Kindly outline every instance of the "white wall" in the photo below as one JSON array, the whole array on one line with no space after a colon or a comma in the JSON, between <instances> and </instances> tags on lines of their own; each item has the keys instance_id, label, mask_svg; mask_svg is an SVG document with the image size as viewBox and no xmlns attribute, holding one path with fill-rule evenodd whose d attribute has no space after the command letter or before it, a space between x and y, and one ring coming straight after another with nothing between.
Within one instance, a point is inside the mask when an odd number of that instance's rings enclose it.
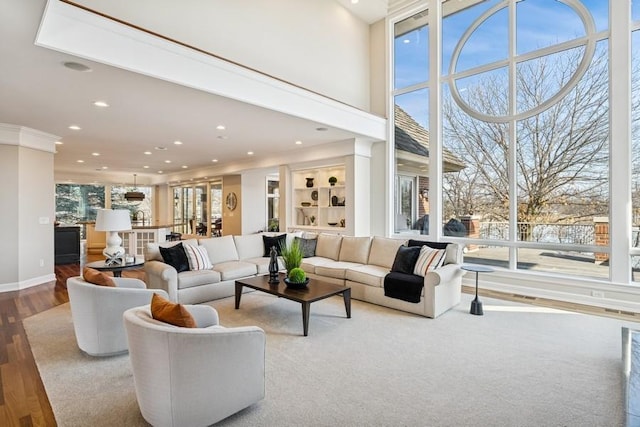
<instances>
[{"instance_id":1,"label":"white wall","mask_svg":"<svg viewBox=\"0 0 640 427\"><path fill-rule=\"evenodd\" d=\"M387 97L387 60L386 37L386 24L384 19L371 25L370 30L370 65L371 69L370 78L370 112L383 117L387 117L387 105L386 101Z\"/></svg>"},{"instance_id":2,"label":"white wall","mask_svg":"<svg viewBox=\"0 0 640 427\"><path fill-rule=\"evenodd\" d=\"M55 280L54 269L54 229L55 207L53 170L54 142L58 137L24 127L0 123L0 172L2 204L0 211L0 220L3 225L4 238L0 250L0 291L16 290Z\"/></svg>"},{"instance_id":3,"label":"white wall","mask_svg":"<svg viewBox=\"0 0 640 427\"><path fill-rule=\"evenodd\" d=\"M139 0L132 2L105 0L81 0L77 2L89 8L214 54L245 66L368 111L369 107L369 26L358 19L336 2L324 0L211 0L207 1Z\"/></svg>"},{"instance_id":4,"label":"white wall","mask_svg":"<svg viewBox=\"0 0 640 427\"><path fill-rule=\"evenodd\" d=\"M242 216L242 224L243 234L248 234L267 229L267 202L266 187L267 177L279 173L275 169L267 169L253 170L242 173L242 203L243 207Z\"/></svg>"}]
</instances>

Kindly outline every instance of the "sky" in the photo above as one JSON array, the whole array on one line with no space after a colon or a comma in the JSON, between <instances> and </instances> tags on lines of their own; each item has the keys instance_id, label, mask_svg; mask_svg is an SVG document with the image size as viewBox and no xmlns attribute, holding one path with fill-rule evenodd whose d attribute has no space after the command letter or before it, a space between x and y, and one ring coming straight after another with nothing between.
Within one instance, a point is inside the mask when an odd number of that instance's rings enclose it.
<instances>
[{"instance_id":1,"label":"sky","mask_svg":"<svg viewBox=\"0 0 640 427\"><path fill-rule=\"evenodd\" d=\"M507 3L499 0L488 1L447 17L442 21L442 41L443 45L442 74L448 76L453 52L459 40L473 23L495 7L492 13L482 18L479 25L463 46L454 69L458 72L506 59L508 55L508 9L498 7ZM516 3L516 54L519 55L552 45L584 36L586 31L580 16L568 5L556 0L525 0ZM427 27L422 27L395 39L395 88L400 89L413 85L427 82L429 78L428 72L429 64L428 50L429 36ZM427 129L427 109L425 97L429 91L425 89L419 93L402 95L395 101ZM608 30L608 0L583 0L582 4L590 13L593 18L597 32ZM632 3L633 16L640 18L640 0ZM506 68L500 71L506 74Z\"/></svg>"}]
</instances>

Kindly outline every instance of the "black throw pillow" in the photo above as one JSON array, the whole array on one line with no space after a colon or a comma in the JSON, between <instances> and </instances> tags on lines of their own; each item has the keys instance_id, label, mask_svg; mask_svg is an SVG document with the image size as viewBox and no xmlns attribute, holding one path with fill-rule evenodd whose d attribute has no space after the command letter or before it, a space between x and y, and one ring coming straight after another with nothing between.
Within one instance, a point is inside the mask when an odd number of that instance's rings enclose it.
<instances>
[{"instance_id":1,"label":"black throw pillow","mask_svg":"<svg viewBox=\"0 0 640 427\"><path fill-rule=\"evenodd\" d=\"M411 247L407 246L400 246L397 251L391 271L394 272L398 272L408 274L413 274L414 268L420 253L421 246L415 246Z\"/></svg>"},{"instance_id":2,"label":"black throw pillow","mask_svg":"<svg viewBox=\"0 0 640 427\"><path fill-rule=\"evenodd\" d=\"M432 242L421 240L410 239L407 244L407 246L412 247L421 247L425 245L430 247L434 249L446 249L448 243L444 242Z\"/></svg>"},{"instance_id":3,"label":"black throw pillow","mask_svg":"<svg viewBox=\"0 0 640 427\"><path fill-rule=\"evenodd\" d=\"M185 271L189 271L190 267L188 261L182 242L181 242L173 246L165 248L166 247L160 247L159 249L163 259L165 263L170 265L176 269L178 273Z\"/></svg>"},{"instance_id":4,"label":"black throw pillow","mask_svg":"<svg viewBox=\"0 0 640 427\"><path fill-rule=\"evenodd\" d=\"M281 247L286 245L286 234L282 234L277 236L271 236L263 235L264 252L263 256L266 257L270 256L270 251L272 246L275 246L278 255L281 255Z\"/></svg>"},{"instance_id":5,"label":"black throw pillow","mask_svg":"<svg viewBox=\"0 0 640 427\"><path fill-rule=\"evenodd\" d=\"M317 239L309 239L305 238L295 237L294 241L298 241L299 246L304 258L313 257L315 256L316 247L317 243Z\"/></svg>"}]
</instances>

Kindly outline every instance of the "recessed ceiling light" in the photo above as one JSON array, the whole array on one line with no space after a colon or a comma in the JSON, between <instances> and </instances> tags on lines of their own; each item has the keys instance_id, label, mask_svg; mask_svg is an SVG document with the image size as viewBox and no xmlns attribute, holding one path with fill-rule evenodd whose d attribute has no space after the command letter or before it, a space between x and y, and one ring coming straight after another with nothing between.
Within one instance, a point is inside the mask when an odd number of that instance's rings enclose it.
<instances>
[{"instance_id":1,"label":"recessed ceiling light","mask_svg":"<svg viewBox=\"0 0 640 427\"><path fill-rule=\"evenodd\" d=\"M148 169L149 167L150 166L146 165L142 167L145 169Z\"/></svg>"},{"instance_id":2,"label":"recessed ceiling light","mask_svg":"<svg viewBox=\"0 0 640 427\"><path fill-rule=\"evenodd\" d=\"M182 145L183 143L181 141L177 140L175 142L174 140L174 145Z\"/></svg>"},{"instance_id":3,"label":"recessed ceiling light","mask_svg":"<svg viewBox=\"0 0 640 427\"><path fill-rule=\"evenodd\" d=\"M319 127L315 129L318 131L326 131L329 129L325 127Z\"/></svg>"},{"instance_id":4,"label":"recessed ceiling light","mask_svg":"<svg viewBox=\"0 0 640 427\"><path fill-rule=\"evenodd\" d=\"M109 107L109 104L107 102L101 101L95 101L93 104L94 106L99 107Z\"/></svg>"},{"instance_id":5,"label":"recessed ceiling light","mask_svg":"<svg viewBox=\"0 0 640 427\"><path fill-rule=\"evenodd\" d=\"M162 174L163 172L164 171L160 170L156 172L159 174Z\"/></svg>"},{"instance_id":6,"label":"recessed ceiling light","mask_svg":"<svg viewBox=\"0 0 640 427\"><path fill-rule=\"evenodd\" d=\"M84 163L84 160L77 160L77 163Z\"/></svg>"},{"instance_id":7,"label":"recessed ceiling light","mask_svg":"<svg viewBox=\"0 0 640 427\"><path fill-rule=\"evenodd\" d=\"M187 169L189 167L186 165L182 165L183 170L184 169Z\"/></svg>"},{"instance_id":8,"label":"recessed ceiling light","mask_svg":"<svg viewBox=\"0 0 640 427\"><path fill-rule=\"evenodd\" d=\"M215 127L217 128L216 129L220 130L224 130L227 128L223 125L219 125Z\"/></svg>"},{"instance_id":9,"label":"recessed ceiling light","mask_svg":"<svg viewBox=\"0 0 640 427\"><path fill-rule=\"evenodd\" d=\"M248 155L252 155L255 153L252 151L248 151L247 153Z\"/></svg>"},{"instance_id":10,"label":"recessed ceiling light","mask_svg":"<svg viewBox=\"0 0 640 427\"><path fill-rule=\"evenodd\" d=\"M213 161L214 163L219 161L217 160L219 159L212 159L212 163Z\"/></svg>"},{"instance_id":11,"label":"recessed ceiling light","mask_svg":"<svg viewBox=\"0 0 640 427\"><path fill-rule=\"evenodd\" d=\"M298 145L302 145L302 141L298 140L294 142L296 143L294 144Z\"/></svg>"},{"instance_id":12,"label":"recessed ceiling light","mask_svg":"<svg viewBox=\"0 0 640 427\"><path fill-rule=\"evenodd\" d=\"M352 5L353 4L356 4L360 1L358 0L351 0Z\"/></svg>"},{"instance_id":13,"label":"recessed ceiling light","mask_svg":"<svg viewBox=\"0 0 640 427\"><path fill-rule=\"evenodd\" d=\"M75 125L71 125L67 128L74 130L81 130L81 128L79 126Z\"/></svg>"},{"instance_id":14,"label":"recessed ceiling light","mask_svg":"<svg viewBox=\"0 0 640 427\"><path fill-rule=\"evenodd\" d=\"M144 154L146 155L150 155L153 153L149 151L145 151Z\"/></svg>"},{"instance_id":15,"label":"recessed ceiling light","mask_svg":"<svg viewBox=\"0 0 640 427\"><path fill-rule=\"evenodd\" d=\"M109 168L107 166L103 166L102 169L105 170Z\"/></svg>"},{"instance_id":16,"label":"recessed ceiling light","mask_svg":"<svg viewBox=\"0 0 640 427\"><path fill-rule=\"evenodd\" d=\"M76 62L69 61L67 62L63 62L63 65L67 68L75 71L84 72L91 72L92 70L91 68L83 64Z\"/></svg>"},{"instance_id":17,"label":"recessed ceiling light","mask_svg":"<svg viewBox=\"0 0 640 427\"><path fill-rule=\"evenodd\" d=\"M157 150L161 151L165 151L168 149L165 147L159 146L155 146L157 147L154 147L156 151Z\"/></svg>"},{"instance_id":18,"label":"recessed ceiling light","mask_svg":"<svg viewBox=\"0 0 640 427\"><path fill-rule=\"evenodd\" d=\"M55 144L58 145L63 145L63 142L61 141L56 141Z\"/></svg>"},{"instance_id":19,"label":"recessed ceiling light","mask_svg":"<svg viewBox=\"0 0 640 427\"><path fill-rule=\"evenodd\" d=\"M164 162L168 164L172 163L171 162L171 160L165 160Z\"/></svg>"},{"instance_id":20,"label":"recessed ceiling light","mask_svg":"<svg viewBox=\"0 0 640 427\"><path fill-rule=\"evenodd\" d=\"M100 156L100 153L96 152L93 152L92 155L95 156Z\"/></svg>"}]
</instances>

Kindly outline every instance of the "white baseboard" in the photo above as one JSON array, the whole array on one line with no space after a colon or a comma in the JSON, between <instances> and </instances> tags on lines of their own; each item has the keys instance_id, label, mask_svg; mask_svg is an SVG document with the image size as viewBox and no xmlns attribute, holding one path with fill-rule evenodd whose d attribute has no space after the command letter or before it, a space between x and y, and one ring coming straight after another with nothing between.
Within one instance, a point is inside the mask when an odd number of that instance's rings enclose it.
<instances>
[{"instance_id":1,"label":"white baseboard","mask_svg":"<svg viewBox=\"0 0 640 427\"><path fill-rule=\"evenodd\" d=\"M46 283L51 282L56 280L56 275L52 273L46 275L28 279L18 282L12 282L0 284L0 292L5 292L21 290Z\"/></svg>"}]
</instances>

